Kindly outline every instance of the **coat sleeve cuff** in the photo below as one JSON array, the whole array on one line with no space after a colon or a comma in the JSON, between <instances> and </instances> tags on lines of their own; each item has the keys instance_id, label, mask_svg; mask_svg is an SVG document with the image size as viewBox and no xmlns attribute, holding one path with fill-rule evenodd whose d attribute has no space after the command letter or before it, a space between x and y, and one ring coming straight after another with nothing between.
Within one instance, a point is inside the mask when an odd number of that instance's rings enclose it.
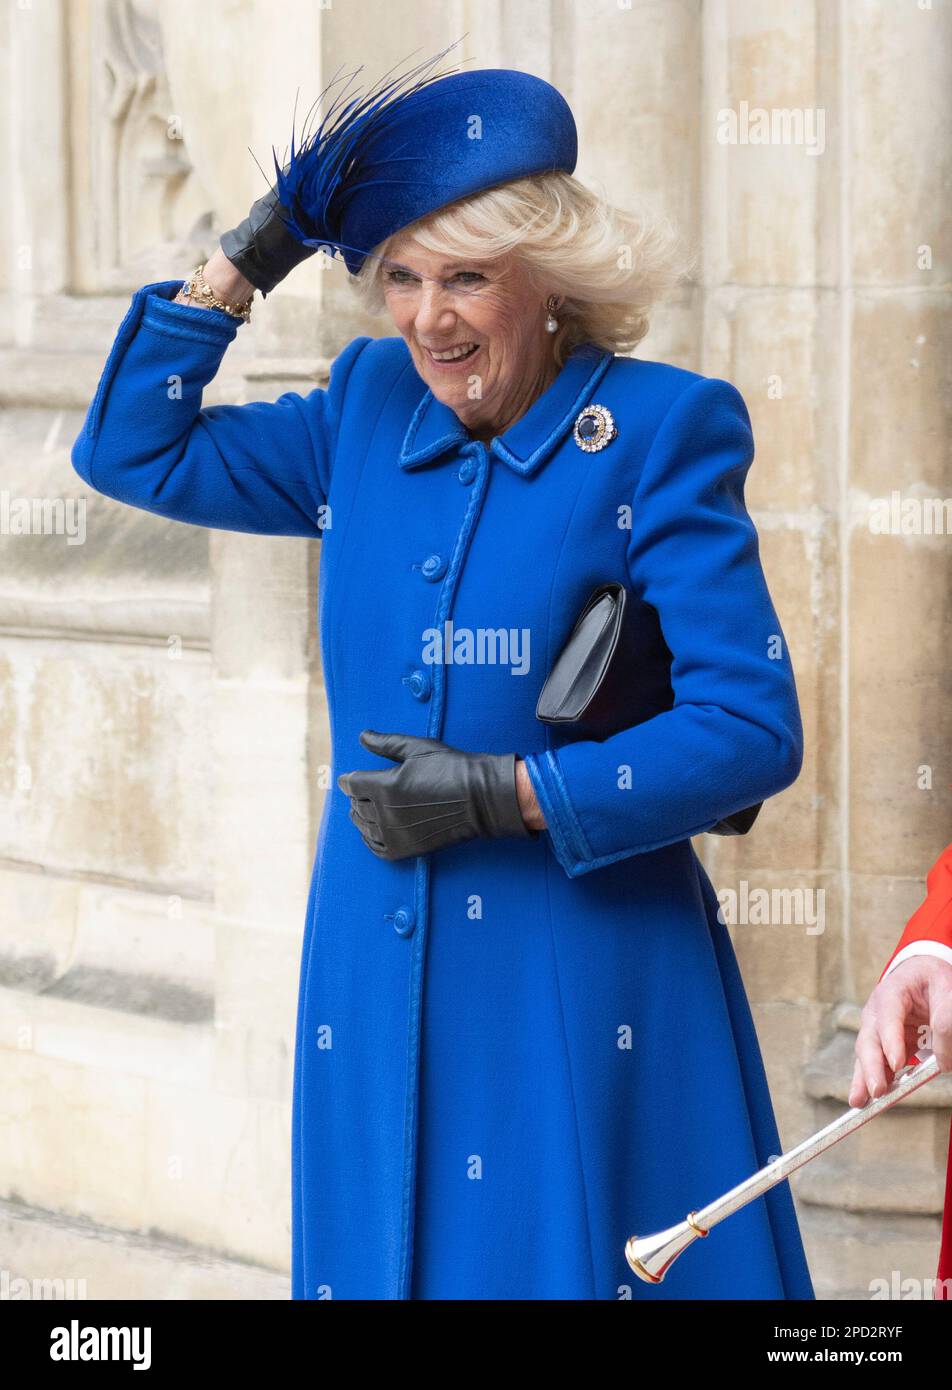
<instances>
[{"instance_id":1,"label":"coat sleeve cuff","mask_svg":"<svg viewBox=\"0 0 952 1390\"><path fill-rule=\"evenodd\" d=\"M143 295L142 325L160 333L225 347L233 340L244 321L222 310L172 302L183 285L182 279L149 285L139 292Z\"/></svg>"},{"instance_id":2,"label":"coat sleeve cuff","mask_svg":"<svg viewBox=\"0 0 952 1390\"><path fill-rule=\"evenodd\" d=\"M537 754L531 753L524 756L526 768L547 823L546 830L553 853L569 877L576 877L591 866L592 852L573 809L555 754L550 750Z\"/></svg>"},{"instance_id":3,"label":"coat sleeve cuff","mask_svg":"<svg viewBox=\"0 0 952 1390\"><path fill-rule=\"evenodd\" d=\"M697 823L689 828L657 839L651 837L620 849L598 854L587 836L577 809L571 799L566 778L559 760L559 751L550 749L538 754L524 755L524 761L547 823L546 830L553 853L569 877L574 878L596 869L612 864L638 853L643 853L666 847L709 829L716 823L716 818Z\"/></svg>"}]
</instances>

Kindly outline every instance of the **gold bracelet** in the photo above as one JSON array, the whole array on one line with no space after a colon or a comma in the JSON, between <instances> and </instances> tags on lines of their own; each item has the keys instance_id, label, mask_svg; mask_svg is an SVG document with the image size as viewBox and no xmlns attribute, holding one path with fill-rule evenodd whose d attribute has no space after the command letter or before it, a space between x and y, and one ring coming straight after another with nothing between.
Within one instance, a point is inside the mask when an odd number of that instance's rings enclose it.
<instances>
[{"instance_id":1,"label":"gold bracelet","mask_svg":"<svg viewBox=\"0 0 952 1390\"><path fill-rule=\"evenodd\" d=\"M198 299L203 307L217 308L246 322L250 322L251 306L254 296L254 289L245 304L238 306L230 304L217 297L205 280L203 272L205 267L204 263L196 268L188 279L183 282L182 290L191 298Z\"/></svg>"}]
</instances>

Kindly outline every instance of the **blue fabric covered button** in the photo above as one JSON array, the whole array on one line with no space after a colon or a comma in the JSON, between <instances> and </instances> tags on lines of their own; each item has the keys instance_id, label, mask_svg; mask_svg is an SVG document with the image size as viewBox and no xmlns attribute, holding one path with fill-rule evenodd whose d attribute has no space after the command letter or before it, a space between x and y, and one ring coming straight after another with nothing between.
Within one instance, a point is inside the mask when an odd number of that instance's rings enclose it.
<instances>
[{"instance_id":1,"label":"blue fabric covered button","mask_svg":"<svg viewBox=\"0 0 952 1390\"><path fill-rule=\"evenodd\" d=\"M388 914L393 923L394 930L402 937L409 937L415 929L415 915L411 908L402 905L394 914Z\"/></svg>"},{"instance_id":2,"label":"blue fabric covered button","mask_svg":"<svg viewBox=\"0 0 952 1390\"><path fill-rule=\"evenodd\" d=\"M446 567L446 562L444 558L436 554L428 556L421 566L421 571L424 577L428 580L433 581L439 578L445 573Z\"/></svg>"},{"instance_id":3,"label":"blue fabric covered button","mask_svg":"<svg viewBox=\"0 0 952 1390\"><path fill-rule=\"evenodd\" d=\"M403 681L407 686L414 697L421 701L425 701L430 698L432 686L430 677L427 672L417 669L408 676L403 677Z\"/></svg>"}]
</instances>

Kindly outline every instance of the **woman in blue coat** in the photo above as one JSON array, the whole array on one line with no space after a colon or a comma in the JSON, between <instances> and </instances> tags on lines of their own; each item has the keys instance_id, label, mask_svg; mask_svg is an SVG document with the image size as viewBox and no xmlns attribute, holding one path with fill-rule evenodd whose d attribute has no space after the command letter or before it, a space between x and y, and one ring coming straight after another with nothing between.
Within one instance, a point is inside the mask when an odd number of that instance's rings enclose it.
<instances>
[{"instance_id":1,"label":"woman in blue coat","mask_svg":"<svg viewBox=\"0 0 952 1390\"><path fill-rule=\"evenodd\" d=\"M814 1297L787 1185L741 1210L652 1287L634 1277L623 1255L627 1236L666 1226L729 1188L781 1151L752 1017L718 901L689 838L788 786L800 772L802 737L793 672L743 497L754 446L744 400L730 383L624 355L647 331L647 310L671 267L663 237L588 193L575 179L576 127L564 98L546 82L508 69L429 75L383 89L320 127L200 274L139 289L121 326L72 456L76 470L97 491L174 520L228 530L321 539L320 633L330 718L333 781L324 806L305 921L296 1044L293 1125L292 1296L297 1299L808 1299ZM367 300L390 311L395 336L354 338L333 362L328 387L267 402L202 408L202 394L251 306L319 245L340 253ZM630 691L631 726L599 742L541 722L534 713L544 679L594 586L620 580L635 611L644 681ZM649 704L669 663L671 701Z\"/></svg>"}]
</instances>

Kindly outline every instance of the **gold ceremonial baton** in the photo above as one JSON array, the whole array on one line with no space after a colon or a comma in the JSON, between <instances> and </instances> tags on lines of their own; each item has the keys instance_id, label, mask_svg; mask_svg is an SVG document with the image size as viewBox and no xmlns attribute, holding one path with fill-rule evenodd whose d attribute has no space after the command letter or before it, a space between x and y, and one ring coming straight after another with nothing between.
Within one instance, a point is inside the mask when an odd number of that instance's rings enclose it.
<instances>
[{"instance_id":1,"label":"gold ceremonial baton","mask_svg":"<svg viewBox=\"0 0 952 1390\"><path fill-rule=\"evenodd\" d=\"M852 1108L796 1147L780 1157L699 1211L692 1211L678 1224L649 1236L631 1236L625 1246L626 1260L640 1279L653 1284L660 1283L677 1257L698 1238L707 1236L714 1226L788 1177L793 1172L934 1078L941 1071L935 1055L929 1049L919 1049L915 1055L919 1060L900 1069L883 1095L870 1099L862 1108Z\"/></svg>"}]
</instances>

